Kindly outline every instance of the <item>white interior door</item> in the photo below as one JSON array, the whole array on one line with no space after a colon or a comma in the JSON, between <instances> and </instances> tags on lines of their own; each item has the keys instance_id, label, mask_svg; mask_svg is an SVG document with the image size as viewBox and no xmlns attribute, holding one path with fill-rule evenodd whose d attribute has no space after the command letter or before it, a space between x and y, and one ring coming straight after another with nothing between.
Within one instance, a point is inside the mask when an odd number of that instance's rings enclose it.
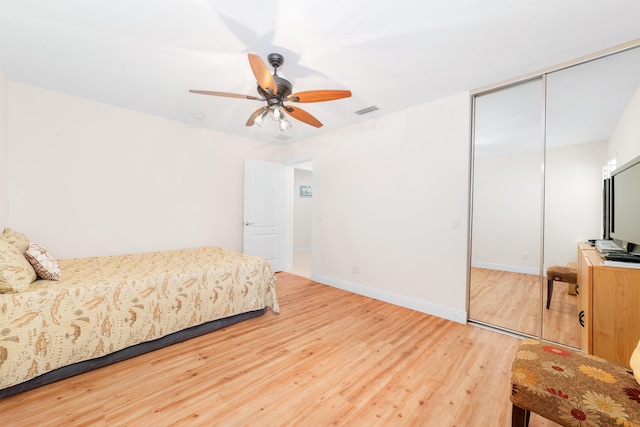
<instances>
[{"instance_id":1,"label":"white interior door","mask_svg":"<svg viewBox=\"0 0 640 427\"><path fill-rule=\"evenodd\" d=\"M262 257L269 261L274 271L283 271L284 267L285 241L284 231L285 208L285 165L252 159L245 159L244 168L244 200L243 253Z\"/></svg>"}]
</instances>

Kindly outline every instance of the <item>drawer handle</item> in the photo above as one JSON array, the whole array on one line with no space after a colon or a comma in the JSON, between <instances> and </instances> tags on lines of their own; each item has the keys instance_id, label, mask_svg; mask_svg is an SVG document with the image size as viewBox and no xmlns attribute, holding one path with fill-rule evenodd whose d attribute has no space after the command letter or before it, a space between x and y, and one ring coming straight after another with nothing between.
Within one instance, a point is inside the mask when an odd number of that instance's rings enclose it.
<instances>
[{"instance_id":1,"label":"drawer handle","mask_svg":"<svg viewBox=\"0 0 640 427\"><path fill-rule=\"evenodd\" d=\"M579 295L579 284L576 283L575 286L575 291L576 295Z\"/></svg>"},{"instance_id":2,"label":"drawer handle","mask_svg":"<svg viewBox=\"0 0 640 427\"><path fill-rule=\"evenodd\" d=\"M584 327L584 310L579 312L579 322L581 327Z\"/></svg>"}]
</instances>

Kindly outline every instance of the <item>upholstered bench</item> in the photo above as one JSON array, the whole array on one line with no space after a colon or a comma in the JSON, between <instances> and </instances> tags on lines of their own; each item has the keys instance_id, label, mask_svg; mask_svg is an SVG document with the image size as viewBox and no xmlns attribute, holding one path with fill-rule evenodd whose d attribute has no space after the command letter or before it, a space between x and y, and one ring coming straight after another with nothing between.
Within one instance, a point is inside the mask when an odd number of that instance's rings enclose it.
<instances>
[{"instance_id":1,"label":"upholstered bench","mask_svg":"<svg viewBox=\"0 0 640 427\"><path fill-rule=\"evenodd\" d=\"M571 265L566 267L562 266L552 266L548 267L546 271L547 285L547 295L546 308L549 309L550 307L551 298L553 293L553 282L556 281L562 282L570 284L577 284L577 268Z\"/></svg>"},{"instance_id":2,"label":"upholstered bench","mask_svg":"<svg viewBox=\"0 0 640 427\"><path fill-rule=\"evenodd\" d=\"M527 426L531 412L565 426L640 426L640 385L636 380L632 369L612 363L601 358L536 340L526 339L521 344L514 358L511 378L512 426ZM640 356L640 344L632 359L632 367L636 357Z\"/></svg>"}]
</instances>

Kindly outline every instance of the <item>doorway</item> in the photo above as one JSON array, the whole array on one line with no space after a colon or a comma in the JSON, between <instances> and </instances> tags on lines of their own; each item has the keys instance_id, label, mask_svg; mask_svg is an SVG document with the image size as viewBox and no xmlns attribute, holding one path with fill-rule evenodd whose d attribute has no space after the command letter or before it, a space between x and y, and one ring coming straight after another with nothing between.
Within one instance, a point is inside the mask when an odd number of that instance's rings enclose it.
<instances>
[{"instance_id":1,"label":"doorway","mask_svg":"<svg viewBox=\"0 0 640 427\"><path fill-rule=\"evenodd\" d=\"M313 228L314 194L315 187L314 182L314 169L313 160L301 162L293 164L292 219L292 224L291 228L292 232L291 246L292 250L291 268L289 272L296 275L308 278L312 278L313 267L314 263L313 250Z\"/></svg>"}]
</instances>

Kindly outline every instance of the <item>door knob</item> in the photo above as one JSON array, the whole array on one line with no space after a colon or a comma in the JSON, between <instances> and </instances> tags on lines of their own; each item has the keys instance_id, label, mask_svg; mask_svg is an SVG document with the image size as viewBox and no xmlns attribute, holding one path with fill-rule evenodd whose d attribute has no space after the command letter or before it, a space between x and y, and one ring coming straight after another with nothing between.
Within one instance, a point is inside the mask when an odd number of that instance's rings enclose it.
<instances>
[{"instance_id":1,"label":"door knob","mask_svg":"<svg viewBox=\"0 0 640 427\"><path fill-rule=\"evenodd\" d=\"M247 226L255 224L252 222L245 222L246 227Z\"/></svg>"}]
</instances>

